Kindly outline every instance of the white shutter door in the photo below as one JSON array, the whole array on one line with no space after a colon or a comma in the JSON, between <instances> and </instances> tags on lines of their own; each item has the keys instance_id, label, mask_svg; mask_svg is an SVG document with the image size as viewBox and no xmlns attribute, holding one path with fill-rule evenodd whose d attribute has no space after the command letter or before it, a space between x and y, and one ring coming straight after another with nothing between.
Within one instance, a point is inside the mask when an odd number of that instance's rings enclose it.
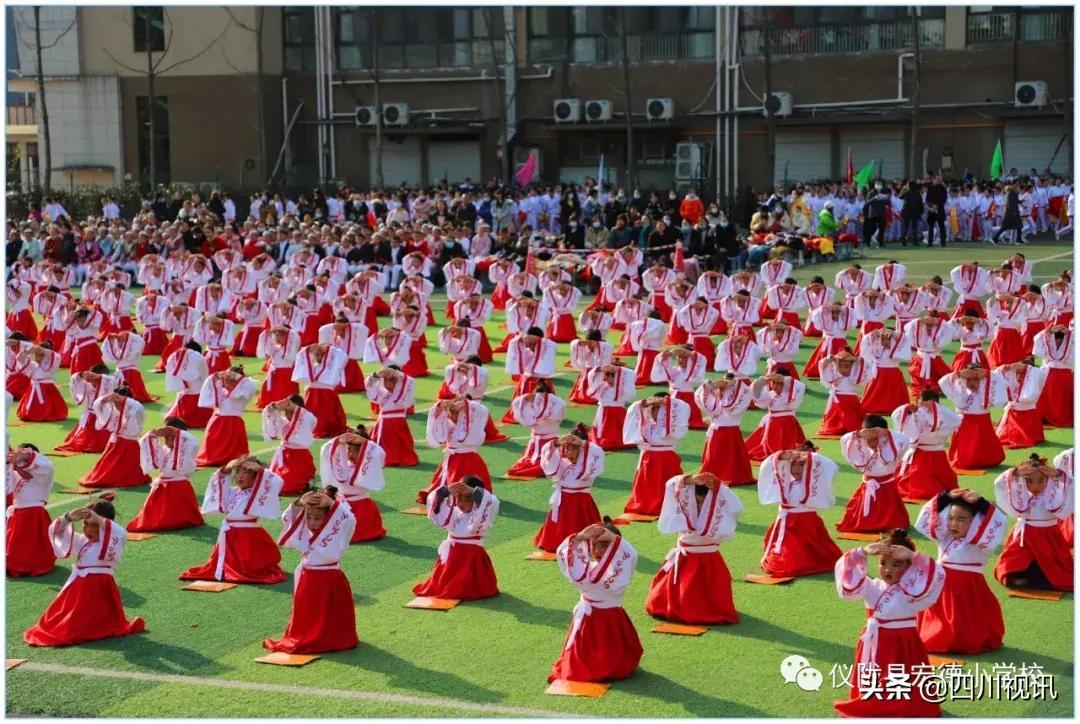
<instances>
[{"instance_id":1,"label":"white shutter door","mask_svg":"<svg viewBox=\"0 0 1080 724\"><path fill-rule=\"evenodd\" d=\"M450 184L458 184L469 178L475 184L479 183L481 171L480 147L478 141L430 141L428 147L428 184L440 183L445 178Z\"/></svg>"},{"instance_id":2,"label":"white shutter door","mask_svg":"<svg viewBox=\"0 0 1080 724\"><path fill-rule=\"evenodd\" d=\"M1069 173L1069 146L1067 142L1058 147L1065 132L1060 126L1043 127L1035 126L1005 126L1003 146L1004 168L1006 175L1010 168L1015 167L1021 175L1029 174L1032 167L1041 172L1050 164L1052 172L1065 175Z\"/></svg>"},{"instance_id":3,"label":"white shutter door","mask_svg":"<svg viewBox=\"0 0 1080 724\"><path fill-rule=\"evenodd\" d=\"M384 138L382 154L383 182L386 187L396 187L404 182L416 188L421 182L421 170L420 139L415 136L404 136L400 143ZM370 178L373 187L377 180L376 167L376 144L373 137L369 140Z\"/></svg>"},{"instance_id":4,"label":"white shutter door","mask_svg":"<svg viewBox=\"0 0 1080 724\"><path fill-rule=\"evenodd\" d=\"M831 143L828 131L778 131L776 135L774 181L778 184L813 181L831 178Z\"/></svg>"},{"instance_id":5,"label":"white shutter door","mask_svg":"<svg viewBox=\"0 0 1080 724\"><path fill-rule=\"evenodd\" d=\"M841 169L846 169L849 148L856 173L872 160L878 162L875 168L875 177L880 176L885 179L907 178L907 162L905 154L904 133L902 129L842 128L839 134L839 152Z\"/></svg>"}]
</instances>

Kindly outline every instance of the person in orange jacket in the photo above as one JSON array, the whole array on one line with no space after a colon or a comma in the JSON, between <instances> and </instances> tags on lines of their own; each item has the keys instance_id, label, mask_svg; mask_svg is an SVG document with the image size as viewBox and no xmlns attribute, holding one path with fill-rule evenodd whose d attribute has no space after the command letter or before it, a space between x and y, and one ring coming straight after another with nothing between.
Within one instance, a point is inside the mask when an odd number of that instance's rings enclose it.
<instances>
[{"instance_id":1,"label":"person in orange jacket","mask_svg":"<svg viewBox=\"0 0 1080 724\"><path fill-rule=\"evenodd\" d=\"M680 205L679 212L681 219L689 222L691 226L696 225L699 220L704 216L704 205L700 198L696 195L695 190L691 188L683 199Z\"/></svg>"}]
</instances>

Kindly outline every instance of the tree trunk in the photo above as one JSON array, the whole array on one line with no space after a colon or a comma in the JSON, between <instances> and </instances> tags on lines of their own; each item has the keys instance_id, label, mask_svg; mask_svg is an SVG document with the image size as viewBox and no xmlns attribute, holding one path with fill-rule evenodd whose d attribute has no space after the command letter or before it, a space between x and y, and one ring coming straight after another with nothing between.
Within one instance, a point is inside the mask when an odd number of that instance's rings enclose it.
<instances>
[{"instance_id":1,"label":"tree trunk","mask_svg":"<svg viewBox=\"0 0 1080 724\"><path fill-rule=\"evenodd\" d=\"M500 166L500 178L505 184L509 181L511 165L511 152L509 139L507 99L505 89L499 78L500 58L496 50L496 44L492 30L497 10L501 15L502 7L487 7L485 11L486 30L493 73L493 80L499 105L499 112L502 146L502 158Z\"/></svg>"},{"instance_id":2,"label":"tree trunk","mask_svg":"<svg viewBox=\"0 0 1080 724\"><path fill-rule=\"evenodd\" d=\"M155 95L155 70L152 52L152 31L151 14L148 7L144 13L146 51L147 59L148 107L148 140L149 190L152 196L156 190L156 135L155 112L156 108Z\"/></svg>"},{"instance_id":3,"label":"tree trunk","mask_svg":"<svg viewBox=\"0 0 1080 724\"><path fill-rule=\"evenodd\" d=\"M914 65L912 98L913 108L912 115L908 178L915 179L921 175L917 173L918 147L918 128L920 108L920 68L921 64L920 51L920 35L919 16L915 7L910 7L909 11L912 15L912 28L914 55L913 61Z\"/></svg>"},{"instance_id":4,"label":"tree trunk","mask_svg":"<svg viewBox=\"0 0 1080 724\"><path fill-rule=\"evenodd\" d=\"M258 119L258 145L260 176L264 177L267 171L268 155L266 144L265 111L265 94L263 80L263 30L265 9L261 6L256 6L255 40L256 44L256 96Z\"/></svg>"},{"instance_id":5,"label":"tree trunk","mask_svg":"<svg viewBox=\"0 0 1080 724\"><path fill-rule=\"evenodd\" d=\"M630 80L630 67L626 15L626 7L618 9L619 21L618 25L621 42L621 60L623 75L623 89L625 112L626 146L626 185L632 188L636 185L636 166L632 114L633 107ZM598 179L602 189L603 179Z\"/></svg>"},{"instance_id":6,"label":"tree trunk","mask_svg":"<svg viewBox=\"0 0 1080 724\"><path fill-rule=\"evenodd\" d=\"M40 19L41 6L34 6L33 11L35 23L36 66L37 76L37 92L41 110L41 123L43 138L45 162L44 175L41 185L46 194L50 193L51 187L52 162L50 124L48 113L43 69L42 64L42 49Z\"/></svg>"},{"instance_id":7,"label":"tree trunk","mask_svg":"<svg viewBox=\"0 0 1080 724\"><path fill-rule=\"evenodd\" d=\"M377 10L373 7L369 12L371 25L370 32L372 55L372 74L374 98L374 103L376 107L375 120L376 118L375 133L376 146L375 151L375 189L382 189L384 184L383 175L382 116L379 74L379 27Z\"/></svg>"},{"instance_id":8,"label":"tree trunk","mask_svg":"<svg viewBox=\"0 0 1080 724\"><path fill-rule=\"evenodd\" d=\"M770 26L762 21L759 25L763 37L765 97L767 129L767 168L768 188L771 192L776 183L775 174L775 153L776 139L775 114L767 107L773 92L772 79L772 68Z\"/></svg>"}]
</instances>

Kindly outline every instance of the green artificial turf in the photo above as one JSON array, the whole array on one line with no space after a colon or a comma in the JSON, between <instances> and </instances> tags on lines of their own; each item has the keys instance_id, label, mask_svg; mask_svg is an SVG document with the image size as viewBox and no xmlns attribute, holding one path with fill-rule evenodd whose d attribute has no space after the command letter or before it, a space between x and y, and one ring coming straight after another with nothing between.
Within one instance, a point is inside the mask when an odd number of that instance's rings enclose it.
<instances>
[{"instance_id":1,"label":"green artificial turf","mask_svg":"<svg viewBox=\"0 0 1080 724\"><path fill-rule=\"evenodd\" d=\"M431 698L599 717L833 716L832 702L847 695L846 689L832 689L832 665L849 665L865 613L861 604L839 601L831 575L820 575L777 587L742 583L742 575L758 571L763 536L777 510L757 503L754 486L734 488L745 507L734 541L722 545L742 621L695 638L649 633L655 622L644 612L645 593L675 538L660 534L654 524L635 524L623 530L640 554L637 573L624 599L646 650L639 671L598 699L545 696L546 676L561 647L578 595L552 562L524 561L547 509L551 486L546 480L523 482L499 479L525 447L527 430L518 426L506 428L513 439L481 449L503 506L487 542L503 594L444 613L403 608L414 584L427 577L443 534L422 517L402 514L431 477L441 452L423 447L424 410L434 400L445 358L432 346L426 350L434 376L417 381L417 413L409 421L422 461L416 468L387 470L385 490L375 494L389 535L380 541L351 547L342 563L354 590L361 646L352 651L327 655L302 669L255 664L264 638L281 635L289 613L297 552L282 551L287 580L276 586L240 586L219 594L183 592L177 574L207 559L221 516L209 516L205 527L129 544L117 577L128 613L146 618L145 634L62 649L34 649L22 643L21 632L34 623L67 578L70 562L64 561L45 578L7 581L7 657L30 660L7 673L7 712L17 715L145 717L163 716L358 717L491 716ZM1006 614L1006 647L985 656L965 657L967 665L1038 664L1055 678L1056 701L957 701L944 704L946 714L958 716L1067 717L1073 712L1073 595L1054 603L1010 598L1003 587L990 580ZM1017 248L964 245L948 249L877 249L862 263L868 267L894 257L906 263L914 283L971 259L995 264ZM192 682L114 678L46 669L54 665L124 672L398 695L352 698L327 692L262 691ZM603 514L618 515L627 497L638 453L610 453L592 492ZM1072 265L1071 245L1045 243L1020 248L1036 265L1036 281L1045 282ZM46 451L60 442L75 421L21 426L11 409L7 413L10 442L32 441ZM778 664L789 654L802 654L825 675L819 692L805 692L781 679ZM842 460L836 440L824 440L820 449L841 464L836 507L822 514L831 531L859 478ZM500 355L493 365L487 406L498 417L507 408L511 392ZM809 435L817 429L826 397L821 384L811 382L798 418ZM57 487L73 487L96 456L56 457ZM145 499L146 487L116 494L119 521L129 521ZM686 470L696 470L705 433L692 431L678 448ZM259 440L259 416L244 414L252 450L268 461L274 444ZM1049 430L1041 452L1051 457L1072 444L1072 430ZM342 396L352 424L363 420L370 410L362 394ZM818 273L829 281L842 264L800 268L795 275L803 284ZM562 344L556 390L565 398L573 381ZM155 359L146 357L141 367L151 393L165 396L162 376L149 373ZM961 482L990 497L997 470ZM51 513L56 516L86 500L53 492ZM592 407L569 407L565 426L592 419ZM157 424L171 396L148 406L147 426ZM502 337L501 314L487 326L493 345ZM211 471L201 469L192 480L200 497ZM744 433L758 423L761 412L750 412L744 420ZM796 362L801 366L816 340L806 341ZM916 534L919 549L933 555L935 546ZM1013 464L1031 451L1010 451L1006 462ZM439 325L444 324L441 301L432 300ZM58 379L67 397L67 372ZM280 523L263 522L276 535Z\"/></svg>"}]
</instances>

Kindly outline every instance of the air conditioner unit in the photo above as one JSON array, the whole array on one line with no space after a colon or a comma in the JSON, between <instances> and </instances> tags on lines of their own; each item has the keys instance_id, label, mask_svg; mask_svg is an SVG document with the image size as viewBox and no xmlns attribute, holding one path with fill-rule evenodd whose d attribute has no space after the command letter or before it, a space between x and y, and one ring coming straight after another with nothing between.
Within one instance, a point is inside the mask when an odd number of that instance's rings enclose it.
<instances>
[{"instance_id":1,"label":"air conditioner unit","mask_svg":"<svg viewBox=\"0 0 1080 724\"><path fill-rule=\"evenodd\" d=\"M700 174L701 158L701 144L690 142L678 142L676 148L675 180L689 180L698 178Z\"/></svg>"},{"instance_id":2,"label":"air conditioner unit","mask_svg":"<svg viewBox=\"0 0 1080 724\"><path fill-rule=\"evenodd\" d=\"M611 104L610 100L590 100L585 103L584 115L587 122L605 122L610 121L612 117Z\"/></svg>"},{"instance_id":3,"label":"air conditioner unit","mask_svg":"<svg viewBox=\"0 0 1080 724\"><path fill-rule=\"evenodd\" d=\"M389 103L383 104L382 115L382 126L406 126L409 122L409 105L402 103Z\"/></svg>"},{"instance_id":4,"label":"air conditioner unit","mask_svg":"<svg viewBox=\"0 0 1080 724\"><path fill-rule=\"evenodd\" d=\"M776 117L784 117L791 116L793 111L793 102L792 95L787 92L775 92L768 97L764 104L763 113L767 118L770 114Z\"/></svg>"},{"instance_id":5,"label":"air conditioner unit","mask_svg":"<svg viewBox=\"0 0 1080 724\"><path fill-rule=\"evenodd\" d=\"M646 103L646 117L648 121L665 120L672 120L674 113L674 107L672 98L649 98Z\"/></svg>"},{"instance_id":6,"label":"air conditioner unit","mask_svg":"<svg viewBox=\"0 0 1080 724\"><path fill-rule=\"evenodd\" d=\"M556 99L553 104L553 118L556 123L577 123L581 121L581 103L579 99Z\"/></svg>"},{"instance_id":7,"label":"air conditioner unit","mask_svg":"<svg viewBox=\"0 0 1080 724\"><path fill-rule=\"evenodd\" d=\"M1047 105L1049 98L1046 83L1042 81L1029 81L1027 82L1016 82L1014 88L1014 106L1018 108L1029 107L1041 107Z\"/></svg>"},{"instance_id":8,"label":"air conditioner unit","mask_svg":"<svg viewBox=\"0 0 1080 724\"><path fill-rule=\"evenodd\" d=\"M357 106L355 112L355 123L356 127L360 127L375 126L377 122L377 106L370 105L368 106Z\"/></svg>"}]
</instances>

